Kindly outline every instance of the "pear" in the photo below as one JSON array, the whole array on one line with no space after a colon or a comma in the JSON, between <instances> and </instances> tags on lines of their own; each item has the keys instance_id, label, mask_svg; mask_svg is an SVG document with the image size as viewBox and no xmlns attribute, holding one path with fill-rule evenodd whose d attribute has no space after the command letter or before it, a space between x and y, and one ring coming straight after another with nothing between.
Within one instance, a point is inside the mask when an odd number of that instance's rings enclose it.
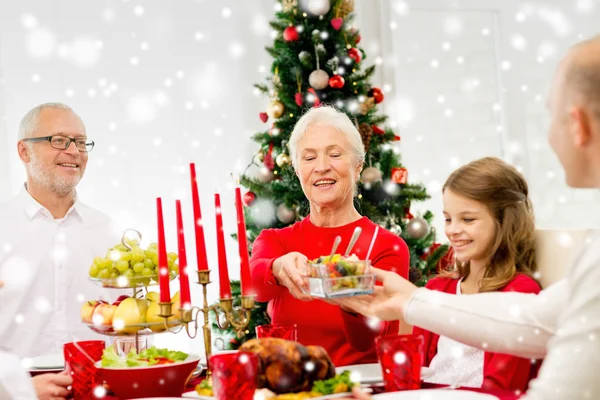
<instances>
[{"instance_id":1,"label":"pear","mask_svg":"<svg viewBox=\"0 0 600 400\"><path fill-rule=\"evenodd\" d=\"M113 316L113 327L116 332L133 334L142 329L140 326L130 326L133 325L144 323L146 319L146 314L148 307L148 301L143 299L127 298L118 305Z\"/></svg>"},{"instance_id":2,"label":"pear","mask_svg":"<svg viewBox=\"0 0 600 400\"><path fill-rule=\"evenodd\" d=\"M158 303L160 300L160 296L158 292L151 291L153 292L148 292L145 297L145 298L151 302L156 303Z\"/></svg>"},{"instance_id":3,"label":"pear","mask_svg":"<svg viewBox=\"0 0 600 400\"><path fill-rule=\"evenodd\" d=\"M158 323L158 325L151 326L149 327L152 331L157 332L161 332L165 330L164 317L159 316L160 312L160 305L156 302L151 302L146 312L146 323ZM168 323L172 321L173 317L168 319Z\"/></svg>"},{"instance_id":4,"label":"pear","mask_svg":"<svg viewBox=\"0 0 600 400\"><path fill-rule=\"evenodd\" d=\"M181 318L181 312L178 310L181 308L180 293L178 290L173 296L171 300L173 304L172 309L173 315L174 313L174 318L180 320Z\"/></svg>"}]
</instances>

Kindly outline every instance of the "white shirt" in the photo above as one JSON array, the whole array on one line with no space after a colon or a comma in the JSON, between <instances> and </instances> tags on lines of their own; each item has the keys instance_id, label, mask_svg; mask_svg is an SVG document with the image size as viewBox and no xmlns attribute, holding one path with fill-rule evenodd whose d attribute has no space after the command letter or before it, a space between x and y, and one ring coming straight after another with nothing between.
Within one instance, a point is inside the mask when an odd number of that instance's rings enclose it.
<instances>
[{"instance_id":1,"label":"white shirt","mask_svg":"<svg viewBox=\"0 0 600 400\"><path fill-rule=\"evenodd\" d=\"M38 399L31 380L31 377L26 370L22 368L19 358L13 354L7 352L0 349L0 400L25 400Z\"/></svg>"},{"instance_id":2,"label":"white shirt","mask_svg":"<svg viewBox=\"0 0 600 400\"><path fill-rule=\"evenodd\" d=\"M482 387L483 381L484 351L462 343L441 335L438 341L436 354L431 361L429 367L435 372L423 381L431 383L454 385L469 387ZM461 295L461 280L457 283L456 295Z\"/></svg>"},{"instance_id":3,"label":"white shirt","mask_svg":"<svg viewBox=\"0 0 600 400\"><path fill-rule=\"evenodd\" d=\"M487 351L503 353L532 358L545 358L537 379L533 380L524 400L600 399L600 379L598 373L600 369L600 236L597 232L587 238L587 243L563 280L542 291L538 295L513 292L493 293L459 296L420 288L414 294L405 309L404 316L406 322L479 348L485 347ZM432 315L443 315L444 318L431 318Z\"/></svg>"},{"instance_id":4,"label":"white shirt","mask_svg":"<svg viewBox=\"0 0 600 400\"><path fill-rule=\"evenodd\" d=\"M62 353L62 344L76 340L103 339L80 322L80 308L84 301L102 298L111 301L116 295L96 285L88 279L88 270L95 256L104 257L108 249L119 243L119 234L107 216L77 200L63 219L55 220L47 209L36 202L24 188L20 194L0 207L0 280L4 281L4 286L0 292L0 345L21 357L32 357L45 354Z\"/></svg>"}]
</instances>

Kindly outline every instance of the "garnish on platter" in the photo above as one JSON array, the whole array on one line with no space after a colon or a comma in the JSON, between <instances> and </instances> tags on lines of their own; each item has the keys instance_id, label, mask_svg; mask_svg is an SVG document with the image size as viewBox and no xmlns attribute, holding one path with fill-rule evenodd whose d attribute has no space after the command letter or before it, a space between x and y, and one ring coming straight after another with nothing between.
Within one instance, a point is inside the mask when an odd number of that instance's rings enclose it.
<instances>
[{"instance_id":1,"label":"garnish on platter","mask_svg":"<svg viewBox=\"0 0 600 400\"><path fill-rule=\"evenodd\" d=\"M80 311L81 321L95 332L107 335L122 335L149 334L166 330L165 319L160 317L159 294L155 292L148 292L143 299L122 295L114 302L110 304L103 300L94 300L85 302ZM167 320L168 328L180 325L180 304L179 291L170 299L174 304L175 315Z\"/></svg>"},{"instance_id":2,"label":"garnish on platter","mask_svg":"<svg viewBox=\"0 0 600 400\"><path fill-rule=\"evenodd\" d=\"M131 288L147 286L152 284L156 284L158 279L158 264L157 243L150 243L147 249L140 248L138 239L124 239L122 242L109 249L104 257L95 257L93 262L89 269L89 276L91 280L104 287L111 288ZM171 252L167 254L168 261L169 275L171 280L178 276L179 268L176 262L178 254Z\"/></svg>"},{"instance_id":3,"label":"garnish on platter","mask_svg":"<svg viewBox=\"0 0 600 400\"><path fill-rule=\"evenodd\" d=\"M254 339L245 343L240 347L239 351L250 351L256 353L260 360L259 364L258 389L264 399L279 400L293 400L315 398L330 394L350 392L355 383L351 382L349 372L344 372L338 375L335 374L335 369L327 353L321 346L304 346L296 342L275 338L267 338L265 339ZM196 392L202 396L212 396L213 392L209 381L205 380L196 387Z\"/></svg>"}]
</instances>

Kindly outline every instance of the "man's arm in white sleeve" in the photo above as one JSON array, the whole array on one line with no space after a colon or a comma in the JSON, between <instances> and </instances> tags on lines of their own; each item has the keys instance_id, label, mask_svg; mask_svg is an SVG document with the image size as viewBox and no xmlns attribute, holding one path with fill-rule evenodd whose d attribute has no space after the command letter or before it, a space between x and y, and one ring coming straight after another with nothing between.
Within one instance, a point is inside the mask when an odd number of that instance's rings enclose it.
<instances>
[{"instance_id":1,"label":"man's arm in white sleeve","mask_svg":"<svg viewBox=\"0 0 600 400\"><path fill-rule=\"evenodd\" d=\"M579 257L568 277L567 305L559 317L555 335L550 341L547 355L543 363L537 379L531 382L526 398L528 400L591 399L600 399L600 236L589 243Z\"/></svg>"},{"instance_id":2,"label":"man's arm in white sleeve","mask_svg":"<svg viewBox=\"0 0 600 400\"><path fill-rule=\"evenodd\" d=\"M509 354L526 358L542 358L546 355L548 339L555 333L558 316L565 306L567 294L567 282L563 280L542 291L539 295L513 292L498 292L459 296L420 288L414 293L405 309L404 318L410 324L490 352Z\"/></svg>"}]
</instances>

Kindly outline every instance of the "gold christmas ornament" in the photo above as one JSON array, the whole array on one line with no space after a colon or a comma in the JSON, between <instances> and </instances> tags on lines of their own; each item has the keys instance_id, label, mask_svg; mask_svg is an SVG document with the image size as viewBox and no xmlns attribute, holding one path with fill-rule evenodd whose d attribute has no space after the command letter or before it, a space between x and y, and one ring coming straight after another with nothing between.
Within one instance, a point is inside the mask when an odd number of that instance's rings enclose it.
<instances>
[{"instance_id":1,"label":"gold christmas ornament","mask_svg":"<svg viewBox=\"0 0 600 400\"><path fill-rule=\"evenodd\" d=\"M290 164L290 158L287 154L283 153L280 153L276 158L276 163L280 168L286 166Z\"/></svg>"},{"instance_id":2,"label":"gold christmas ornament","mask_svg":"<svg viewBox=\"0 0 600 400\"><path fill-rule=\"evenodd\" d=\"M396 235L399 236L402 234L402 230L401 226L397 224L394 224L390 226L389 230Z\"/></svg>"},{"instance_id":3,"label":"gold christmas ornament","mask_svg":"<svg viewBox=\"0 0 600 400\"><path fill-rule=\"evenodd\" d=\"M341 1L337 15L339 17L344 18L354 11L354 5L355 1L353 0L341 0Z\"/></svg>"},{"instance_id":4,"label":"gold christmas ornament","mask_svg":"<svg viewBox=\"0 0 600 400\"><path fill-rule=\"evenodd\" d=\"M285 12L289 12L291 11L298 6L298 1L296 0L282 0L282 10Z\"/></svg>"},{"instance_id":5,"label":"gold christmas ornament","mask_svg":"<svg viewBox=\"0 0 600 400\"><path fill-rule=\"evenodd\" d=\"M283 104L278 100L273 100L268 106L266 111L269 117L274 118L279 118L283 115L285 108Z\"/></svg>"},{"instance_id":6,"label":"gold christmas ornament","mask_svg":"<svg viewBox=\"0 0 600 400\"><path fill-rule=\"evenodd\" d=\"M256 178L262 183L268 183L272 181L275 177L274 172L269 169L268 168L263 166L258 170Z\"/></svg>"},{"instance_id":7,"label":"gold christmas ornament","mask_svg":"<svg viewBox=\"0 0 600 400\"><path fill-rule=\"evenodd\" d=\"M277 219L281 222L285 224L288 224L294 221L296 217L296 214L294 210L291 210L283 203L278 206L276 213Z\"/></svg>"},{"instance_id":8,"label":"gold christmas ornament","mask_svg":"<svg viewBox=\"0 0 600 400\"><path fill-rule=\"evenodd\" d=\"M429 229L430 229L429 225L425 219L421 217L415 217L408 222L406 229L408 236L414 239L421 239L425 237L429 233Z\"/></svg>"},{"instance_id":9,"label":"gold christmas ornament","mask_svg":"<svg viewBox=\"0 0 600 400\"><path fill-rule=\"evenodd\" d=\"M363 184L373 184L382 180L382 173L378 168L374 167L369 167L365 169L364 169L361 174L361 179L360 179Z\"/></svg>"},{"instance_id":10,"label":"gold christmas ornament","mask_svg":"<svg viewBox=\"0 0 600 400\"><path fill-rule=\"evenodd\" d=\"M372 128L369 124L365 123L361 123L358 127L359 132L361 136L365 151L365 152L369 152L370 143L373 132Z\"/></svg>"},{"instance_id":11,"label":"gold christmas ornament","mask_svg":"<svg viewBox=\"0 0 600 400\"><path fill-rule=\"evenodd\" d=\"M359 112L363 115L365 115L375 106L375 102L374 98L370 97L368 97L364 102L360 104L359 108Z\"/></svg>"},{"instance_id":12,"label":"gold christmas ornament","mask_svg":"<svg viewBox=\"0 0 600 400\"><path fill-rule=\"evenodd\" d=\"M325 70L318 69L314 71L309 75L309 85L316 90L321 90L326 88L329 84L329 76Z\"/></svg>"}]
</instances>

